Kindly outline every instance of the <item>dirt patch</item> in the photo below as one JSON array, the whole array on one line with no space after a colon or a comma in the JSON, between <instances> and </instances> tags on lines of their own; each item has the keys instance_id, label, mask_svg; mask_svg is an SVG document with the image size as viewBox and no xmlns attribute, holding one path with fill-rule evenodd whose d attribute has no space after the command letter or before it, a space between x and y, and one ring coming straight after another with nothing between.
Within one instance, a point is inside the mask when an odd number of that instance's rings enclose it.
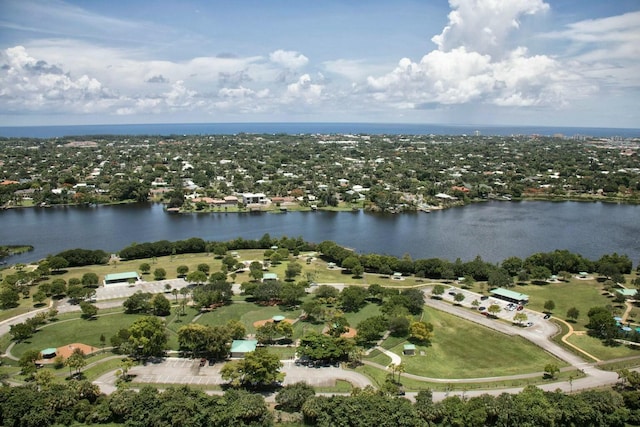
<instances>
[{"instance_id":1,"label":"dirt patch","mask_svg":"<svg viewBox=\"0 0 640 427\"><path fill-rule=\"evenodd\" d=\"M273 322L273 320L271 319L266 319L264 320L260 320L253 323L254 328L257 328L262 326L266 324L267 323ZM294 320L285 318L282 322L286 322L292 324L294 323Z\"/></svg>"},{"instance_id":2,"label":"dirt patch","mask_svg":"<svg viewBox=\"0 0 640 427\"><path fill-rule=\"evenodd\" d=\"M74 343L59 347L58 347L56 351L56 355L64 357L66 359L73 353L74 349L78 348L82 350L85 355L86 356L90 354L99 350L99 348L84 344L80 343Z\"/></svg>"}]
</instances>

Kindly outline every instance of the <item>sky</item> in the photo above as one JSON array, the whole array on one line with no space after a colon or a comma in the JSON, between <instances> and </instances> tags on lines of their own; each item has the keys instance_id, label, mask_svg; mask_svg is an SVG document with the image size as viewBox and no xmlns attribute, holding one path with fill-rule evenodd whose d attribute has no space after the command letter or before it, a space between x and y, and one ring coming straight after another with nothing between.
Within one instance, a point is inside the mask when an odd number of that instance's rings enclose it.
<instances>
[{"instance_id":1,"label":"sky","mask_svg":"<svg viewBox=\"0 0 640 427\"><path fill-rule=\"evenodd\" d=\"M640 0L312 0L157 0L152 2L137 0L0 0L0 126L154 123L277 122L352 122L615 127L640 128Z\"/></svg>"}]
</instances>

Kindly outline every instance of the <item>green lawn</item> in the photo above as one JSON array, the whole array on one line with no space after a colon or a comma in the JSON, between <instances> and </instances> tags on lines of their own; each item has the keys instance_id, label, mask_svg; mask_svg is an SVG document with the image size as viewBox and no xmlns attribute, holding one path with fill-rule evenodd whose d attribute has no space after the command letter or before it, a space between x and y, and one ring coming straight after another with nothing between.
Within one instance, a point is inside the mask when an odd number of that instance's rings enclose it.
<instances>
[{"instance_id":1,"label":"green lawn","mask_svg":"<svg viewBox=\"0 0 640 427\"><path fill-rule=\"evenodd\" d=\"M407 373L436 378L468 378L502 376L522 373L542 371L546 364L555 362L559 366L566 366L565 364L539 348L520 337L511 337L443 312L431 309L425 309L424 320L434 325L434 336L430 346L417 346L416 356L402 356ZM403 346L407 341L394 338L389 349L394 353L402 355Z\"/></svg>"},{"instance_id":2,"label":"green lawn","mask_svg":"<svg viewBox=\"0 0 640 427\"><path fill-rule=\"evenodd\" d=\"M577 346L598 358L601 360L607 360L625 357L636 356L640 356L640 347L628 347L623 345L615 346L604 346L600 340L585 334L583 335L571 335L567 340L571 343Z\"/></svg>"},{"instance_id":3,"label":"green lawn","mask_svg":"<svg viewBox=\"0 0 640 427\"><path fill-rule=\"evenodd\" d=\"M28 350L35 350L39 351L51 347L58 347L75 342L82 343L97 347L101 347L100 337L103 333L106 339L106 346L110 345L109 340L119 329L128 327L141 315L125 314L122 313L105 316L100 316L94 320L88 320L80 319L80 314L76 312L76 318L71 320L52 323L36 332L30 339L15 345L12 351L13 355L18 357Z\"/></svg>"}]
</instances>

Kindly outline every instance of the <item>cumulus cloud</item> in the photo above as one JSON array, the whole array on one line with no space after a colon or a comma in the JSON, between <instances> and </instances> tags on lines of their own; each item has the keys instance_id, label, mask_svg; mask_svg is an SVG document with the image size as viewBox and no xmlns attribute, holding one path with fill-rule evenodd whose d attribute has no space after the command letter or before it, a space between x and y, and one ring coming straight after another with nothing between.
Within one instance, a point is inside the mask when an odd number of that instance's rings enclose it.
<instances>
[{"instance_id":1,"label":"cumulus cloud","mask_svg":"<svg viewBox=\"0 0 640 427\"><path fill-rule=\"evenodd\" d=\"M503 49L507 36L520 26L519 21L523 15L531 15L549 10L549 5L540 0L510 0L506 1L486 0L450 0L449 3L453 10L448 15L449 22L440 35L433 36L432 41L438 46L439 50L446 51L462 46L471 51L491 54L495 56Z\"/></svg>"},{"instance_id":2,"label":"cumulus cloud","mask_svg":"<svg viewBox=\"0 0 640 427\"><path fill-rule=\"evenodd\" d=\"M304 67L309 61L307 57L300 53L295 51L286 51L281 49L270 53L269 57L270 61L277 64L289 69L298 69Z\"/></svg>"},{"instance_id":3,"label":"cumulus cloud","mask_svg":"<svg viewBox=\"0 0 640 427\"><path fill-rule=\"evenodd\" d=\"M303 74L298 80L297 82L288 84L286 94L288 99L301 99L309 103L319 100L323 91L323 85L312 82L311 76L308 74Z\"/></svg>"},{"instance_id":4,"label":"cumulus cloud","mask_svg":"<svg viewBox=\"0 0 640 427\"><path fill-rule=\"evenodd\" d=\"M83 106L77 110L96 108L96 102L102 99L112 98L113 94L106 90L97 79L84 75L74 78L55 65L50 65L29 55L23 46L18 46L4 50L0 57L2 64L0 68L0 98L8 108L19 110L26 109L40 110L55 104L61 104Z\"/></svg>"},{"instance_id":5,"label":"cumulus cloud","mask_svg":"<svg viewBox=\"0 0 640 427\"><path fill-rule=\"evenodd\" d=\"M404 108L418 108L423 105L443 104L448 105L475 102L505 106L527 107L534 106L562 106L593 93L598 88L573 68L547 55L530 55L525 47L508 48L506 40L508 35L519 28L519 20L522 16L547 11L548 5L540 0L513 0L507 1L483 0L450 0L450 4L454 9L449 15L449 22L442 33L432 38L439 48L429 52L418 63L406 58L401 59L393 71L378 77L368 76L366 88L375 100Z\"/></svg>"}]
</instances>

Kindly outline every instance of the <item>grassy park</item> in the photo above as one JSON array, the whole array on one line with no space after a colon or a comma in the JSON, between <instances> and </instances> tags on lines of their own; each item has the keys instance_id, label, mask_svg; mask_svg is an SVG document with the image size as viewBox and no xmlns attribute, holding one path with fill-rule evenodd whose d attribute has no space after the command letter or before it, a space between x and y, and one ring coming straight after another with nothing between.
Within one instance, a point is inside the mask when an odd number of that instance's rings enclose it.
<instances>
[{"instance_id":1,"label":"grassy park","mask_svg":"<svg viewBox=\"0 0 640 427\"><path fill-rule=\"evenodd\" d=\"M433 378L453 378L468 379L540 372L550 362L562 367L567 366L540 348L521 338L508 336L441 311L426 308L421 319L434 325L434 336L428 346L417 346L416 356L404 356L402 352L406 339L389 337L382 343L383 347L401 356L406 373ZM572 280L542 285L518 284L512 290L530 295L529 309L544 311L544 301L553 300L555 304L554 316L565 319L568 308L575 307L580 311L580 317L571 325L580 334L569 337L569 342L603 360L607 360L639 355L638 351L624 346L606 347L599 341L583 333L588 322L587 313L591 307L614 304L597 280ZM106 345L99 338L105 336L108 347L110 337L120 329L128 327L139 316L123 314L120 309L100 310L98 317L93 320L82 320L79 313L61 315L58 320L43 327L28 340L16 344L11 350L13 355L18 357L26 351L62 346L76 341L97 347ZM178 316L175 296L166 295L175 308L166 319L170 350L177 350L177 330L192 321L206 325L221 325L230 320L238 320L244 324L249 335L255 333L254 322L282 315L289 319L297 319L302 313L300 309L277 306L261 306L245 300L241 295L234 296L232 304L199 314L194 308L188 308L183 316ZM61 278L67 281L89 272L97 274L102 279L106 274L138 270L141 264L150 263L152 272L157 268L166 269L168 279L177 277L176 267L184 265L194 272L199 264L208 263L212 272L221 270L221 260L205 253L170 256L67 269L60 274L52 275L50 279ZM296 278L322 283L341 283L367 286L374 283L395 288L423 286L434 281L405 276L402 280L376 274L365 274L360 278L355 278L338 268L329 268L326 262L310 253L299 256L302 273ZM366 318L380 314L380 306L370 303L358 312L344 314L352 328ZM33 301L29 298L22 298L18 307L0 312L0 321L33 309ZM294 341L310 330L322 331L324 324L298 321L294 323ZM259 250L237 251L237 261L263 260L264 251ZM110 359L102 368L94 366L85 373L89 379L118 364ZM383 353L376 351L364 359L386 366L391 362ZM284 346L272 349L283 359L292 357L296 348ZM375 380L387 374L368 365L360 370ZM287 262L269 266L269 271L284 279ZM231 275L237 284L251 280L247 271ZM424 389L424 382L417 381L404 384L409 389ZM8 336L0 337L0 344L3 350L9 345ZM486 291L486 286L477 283L472 286L475 291ZM640 313L635 307L631 312L633 319ZM143 276L144 280L152 280L152 274ZM6 269L3 274L11 274L11 269Z\"/></svg>"}]
</instances>

